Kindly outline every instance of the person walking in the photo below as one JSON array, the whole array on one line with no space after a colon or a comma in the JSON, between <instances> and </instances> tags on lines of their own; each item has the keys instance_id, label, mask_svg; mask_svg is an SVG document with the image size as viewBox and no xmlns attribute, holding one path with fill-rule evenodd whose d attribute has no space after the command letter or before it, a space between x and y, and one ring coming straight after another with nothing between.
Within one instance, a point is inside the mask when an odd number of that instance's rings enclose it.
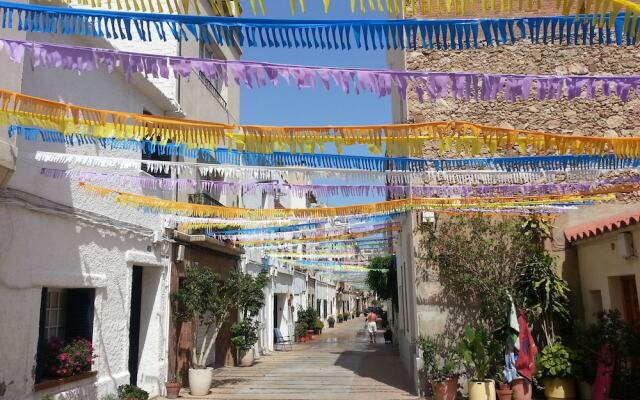
<instances>
[{"instance_id":1,"label":"person walking","mask_svg":"<svg viewBox=\"0 0 640 400\"><path fill-rule=\"evenodd\" d=\"M376 313L372 311L367 314L367 315L366 319L367 323L366 327L369 334L370 342L371 343L376 343L377 322L376 322L378 317Z\"/></svg>"}]
</instances>

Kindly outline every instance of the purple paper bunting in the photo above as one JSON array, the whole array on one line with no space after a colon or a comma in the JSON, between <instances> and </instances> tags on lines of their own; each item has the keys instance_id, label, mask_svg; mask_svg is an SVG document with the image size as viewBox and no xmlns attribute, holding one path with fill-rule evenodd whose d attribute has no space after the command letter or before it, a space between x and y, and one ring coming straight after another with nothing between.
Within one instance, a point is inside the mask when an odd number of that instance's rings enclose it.
<instances>
[{"instance_id":1,"label":"purple paper bunting","mask_svg":"<svg viewBox=\"0 0 640 400\"><path fill-rule=\"evenodd\" d=\"M211 80L220 80L227 84L230 75L237 84L252 88L270 85L275 86L282 80L301 89L314 89L319 81L324 89L329 89L331 81L344 92L370 92L381 97L390 95L394 91L404 97L410 83L421 101L428 100L433 101L450 95L454 98L469 101L491 101L501 97L512 102L528 99L535 93L535 98L539 100L561 99L565 97L569 100L583 96L592 100L599 91L607 96L613 93L623 101L627 101L631 95L640 93L640 76L576 76L489 74L473 72L427 72L355 69L273 64L242 61L228 61L142 54L113 50L59 45L4 39L0 39L0 46L14 63L22 62L27 53L30 57L32 66L54 68L85 72L97 70L102 66L111 73L116 67L123 67L125 79L130 79L132 73L138 73L156 78L168 78L171 68L175 77L187 77L195 70Z\"/></svg>"}]
</instances>

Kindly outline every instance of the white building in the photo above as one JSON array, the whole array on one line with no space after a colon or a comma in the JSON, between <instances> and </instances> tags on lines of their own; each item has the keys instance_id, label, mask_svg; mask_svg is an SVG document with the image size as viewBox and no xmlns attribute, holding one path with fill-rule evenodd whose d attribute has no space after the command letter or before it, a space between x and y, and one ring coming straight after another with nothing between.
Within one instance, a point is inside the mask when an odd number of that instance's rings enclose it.
<instances>
[{"instance_id":1,"label":"white building","mask_svg":"<svg viewBox=\"0 0 640 400\"><path fill-rule=\"evenodd\" d=\"M51 180L40 175L40 164L27 157L19 157L7 189L0 192L0 214L5 222L0 230L0 336L0 353L11 368L0 368L1 399L40 399L48 393L57 394L55 399L70 398L98 399L114 392L119 384L134 383L155 395L162 393L167 376L170 246L161 238L164 231L159 217L116 205L112 200L97 198L78 188L75 183L59 180ZM120 72L97 71L79 76L75 72L56 69L32 69L27 65L16 65L2 58L0 62L0 87L29 95L95 108L224 122L237 122L239 118L239 88L232 82L228 89L197 75L184 79L154 80L137 75L128 83ZM184 43L175 41L146 43L3 31L3 37L86 46L124 49L139 52L237 59L240 54L235 50L205 47L192 40ZM42 350L52 336L67 338L82 336L91 340L97 356L91 372L72 382L48 380L42 369ZM107 150L92 146L67 147L61 144L30 142L17 138L17 148L22 155L40 150L88 155L141 158L141 153ZM5 143L16 143L16 138L9 139L5 128L0 128L0 184L12 166L12 154ZM155 193L141 187L126 187L128 192L185 200L188 193Z\"/></svg>"}]
</instances>

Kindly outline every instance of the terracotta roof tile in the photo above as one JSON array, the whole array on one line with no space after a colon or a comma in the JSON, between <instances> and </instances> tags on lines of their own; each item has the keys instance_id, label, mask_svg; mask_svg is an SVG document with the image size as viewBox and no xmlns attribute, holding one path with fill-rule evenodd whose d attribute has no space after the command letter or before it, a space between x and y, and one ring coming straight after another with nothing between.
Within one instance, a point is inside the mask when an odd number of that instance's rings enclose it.
<instances>
[{"instance_id":1,"label":"terracotta roof tile","mask_svg":"<svg viewBox=\"0 0 640 400\"><path fill-rule=\"evenodd\" d=\"M594 221L572 227L565 230L565 237L570 242L596 236L608 232L636 223L640 222L640 210L637 210Z\"/></svg>"}]
</instances>

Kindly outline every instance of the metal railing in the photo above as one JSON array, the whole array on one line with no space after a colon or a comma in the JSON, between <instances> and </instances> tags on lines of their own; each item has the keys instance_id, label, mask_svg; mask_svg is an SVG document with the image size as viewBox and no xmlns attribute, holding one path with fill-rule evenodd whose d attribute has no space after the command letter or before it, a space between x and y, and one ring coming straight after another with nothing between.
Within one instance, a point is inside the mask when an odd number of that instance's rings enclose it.
<instances>
[{"instance_id":1,"label":"metal railing","mask_svg":"<svg viewBox=\"0 0 640 400\"><path fill-rule=\"evenodd\" d=\"M198 74L201 81L207 89L224 109L226 110L228 105L227 101L223 97L219 90L215 86L205 75L201 70Z\"/></svg>"}]
</instances>

